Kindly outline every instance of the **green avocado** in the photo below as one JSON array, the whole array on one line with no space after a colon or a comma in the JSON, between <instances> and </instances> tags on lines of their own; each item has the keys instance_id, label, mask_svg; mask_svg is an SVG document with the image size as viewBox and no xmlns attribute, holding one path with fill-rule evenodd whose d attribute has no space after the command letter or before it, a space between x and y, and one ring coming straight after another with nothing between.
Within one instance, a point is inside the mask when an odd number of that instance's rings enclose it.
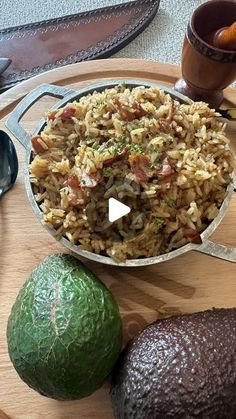
<instances>
[{"instance_id":1,"label":"green avocado","mask_svg":"<svg viewBox=\"0 0 236 419\"><path fill-rule=\"evenodd\" d=\"M89 395L101 386L110 373L118 357L122 344L122 325L118 307L111 293L93 273L75 258L67 254L56 254L48 257L40 264L36 268L21 289L9 317L7 331L8 350L12 362L19 375L29 386L43 395L60 400L66 400L79 399Z\"/></svg>"},{"instance_id":2,"label":"green avocado","mask_svg":"<svg viewBox=\"0 0 236 419\"><path fill-rule=\"evenodd\" d=\"M137 336L132 340L121 354L114 370L111 393L115 419L236 419L236 308L232 309L218 309L186 315L178 316L156 322L148 326Z\"/></svg>"}]
</instances>

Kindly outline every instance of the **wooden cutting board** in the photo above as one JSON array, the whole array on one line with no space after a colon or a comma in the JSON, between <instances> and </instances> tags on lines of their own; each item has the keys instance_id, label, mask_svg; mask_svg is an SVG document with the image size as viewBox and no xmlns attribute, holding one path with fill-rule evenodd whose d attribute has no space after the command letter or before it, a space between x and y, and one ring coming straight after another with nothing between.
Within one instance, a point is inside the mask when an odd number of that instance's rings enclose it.
<instances>
[{"instance_id":1,"label":"wooden cutting board","mask_svg":"<svg viewBox=\"0 0 236 419\"><path fill-rule=\"evenodd\" d=\"M109 395L109 383L87 399L71 402L58 402L39 395L24 384L17 375L8 357L6 338L6 326L11 307L21 286L34 268L44 257L55 252L67 251L49 235L36 218L27 199L22 175L24 158L24 149L14 140L18 153L20 169L17 181L13 189L4 196L0 203L0 235L1 239L0 260L0 408L12 419L113 419ZM125 342L150 322L173 314L194 312L214 307L229 307L236 306L236 264L230 263L193 252L191 252L168 262L143 268L120 268L103 265L88 261L86 263L102 280L111 290L118 302L123 320ZM0 129L4 129L4 119L24 95L40 84L46 82L78 89L98 80L123 78L140 79L158 82L172 87L181 72L177 66L155 62L129 59L109 59L70 65L42 74L15 87L0 96ZM236 201L234 197L228 212L220 226L211 239L226 245L236 246ZM23 118L23 125L30 133L36 126L37 122L44 113L56 100L46 97L38 102ZM230 87L226 92L225 106L236 106L236 91ZM236 151L236 133L233 122L229 127L233 147ZM0 419L4 418L0 411Z\"/></svg>"}]
</instances>

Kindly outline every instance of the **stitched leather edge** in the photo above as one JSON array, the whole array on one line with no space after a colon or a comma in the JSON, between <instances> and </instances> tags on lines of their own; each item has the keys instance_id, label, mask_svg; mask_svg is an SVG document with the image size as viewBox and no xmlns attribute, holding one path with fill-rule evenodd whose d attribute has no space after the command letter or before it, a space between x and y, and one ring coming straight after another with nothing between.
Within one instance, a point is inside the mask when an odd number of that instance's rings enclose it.
<instances>
[{"instance_id":1,"label":"stitched leather edge","mask_svg":"<svg viewBox=\"0 0 236 419\"><path fill-rule=\"evenodd\" d=\"M1 89L5 89L12 86L12 85L42 72L51 70L60 66L92 59L100 58L104 58L119 50L138 35L149 23L154 18L159 6L160 0L137 0L130 2L106 7L90 11L39 22L23 25L19 27L9 28L4 30L0 30L0 35L10 34L20 32L27 30L31 30L44 28L48 23L52 26L62 23L69 23L79 16L85 18L90 17L86 23L91 23L94 19L103 17L103 12L110 12L114 14L116 10L132 9L137 8L137 15L144 11L145 5L147 10L140 17L134 16L130 22L104 40L101 41L85 50L81 50L74 54L58 60L53 63L47 64L41 67L35 67L29 70L25 70L19 73L10 73L7 78L3 79L4 84L0 88ZM29 35L34 36L34 31L33 33Z\"/></svg>"},{"instance_id":2,"label":"stitched leather edge","mask_svg":"<svg viewBox=\"0 0 236 419\"><path fill-rule=\"evenodd\" d=\"M57 25L61 23L69 21L79 17L89 17L88 21L89 23L91 18L98 14L102 15L109 11L113 12L116 10L128 8L133 8L133 6L137 5L141 6L142 5L154 3L157 1L153 0L136 0L134 1L128 2L96 9L83 12L76 14L68 15L60 17L32 23L4 29L0 29L0 35L3 34L15 32L30 29L39 28L49 24L53 24Z\"/></svg>"}]
</instances>

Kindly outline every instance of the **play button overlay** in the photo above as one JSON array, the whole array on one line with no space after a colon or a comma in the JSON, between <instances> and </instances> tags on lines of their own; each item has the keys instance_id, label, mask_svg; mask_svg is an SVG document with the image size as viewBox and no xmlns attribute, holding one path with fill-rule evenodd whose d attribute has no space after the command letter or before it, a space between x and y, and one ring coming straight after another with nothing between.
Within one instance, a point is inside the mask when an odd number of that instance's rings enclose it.
<instances>
[{"instance_id":1,"label":"play button overlay","mask_svg":"<svg viewBox=\"0 0 236 419\"><path fill-rule=\"evenodd\" d=\"M126 215L131 211L131 208L117 200L113 198L109 198L108 205L108 217L110 222L112 222L116 221Z\"/></svg>"}]
</instances>

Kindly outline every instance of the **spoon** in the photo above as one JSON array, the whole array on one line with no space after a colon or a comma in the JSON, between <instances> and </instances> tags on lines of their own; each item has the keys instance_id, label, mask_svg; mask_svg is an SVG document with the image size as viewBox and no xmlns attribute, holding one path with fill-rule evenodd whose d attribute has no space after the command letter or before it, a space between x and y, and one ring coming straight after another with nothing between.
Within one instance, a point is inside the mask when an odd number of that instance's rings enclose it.
<instances>
[{"instance_id":1,"label":"spoon","mask_svg":"<svg viewBox=\"0 0 236 419\"><path fill-rule=\"evenodd\" d=\"M16 151L13 143L10 137L6 132L0 130L0 199L2 196L6 192L12 187L16 180L18 172L18 161Z\"/></svg>"}]
</instances>

